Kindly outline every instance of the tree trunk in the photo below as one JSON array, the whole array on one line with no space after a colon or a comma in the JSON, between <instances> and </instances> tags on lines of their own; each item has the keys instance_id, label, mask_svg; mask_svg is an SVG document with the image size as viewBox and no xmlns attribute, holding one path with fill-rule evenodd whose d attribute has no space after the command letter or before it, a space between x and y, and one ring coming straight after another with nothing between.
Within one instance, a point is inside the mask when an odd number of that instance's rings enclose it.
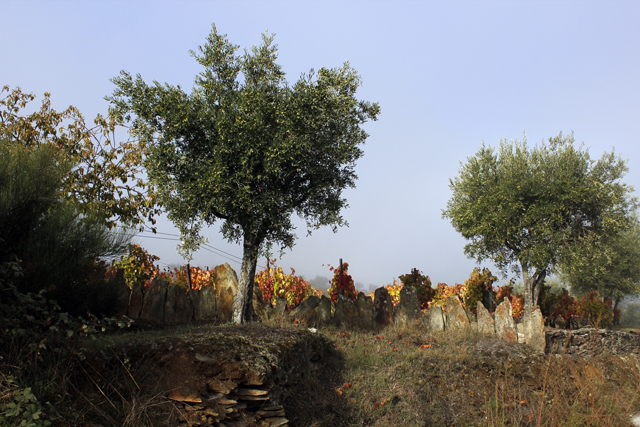
<instances>
[{"instance_id":1,"label":"tree trunk","mask_svg":"<svg viewBox=\"0 0 640 427\"><path fill-rule=\"evenodd\" d=\"M253 309L253 290L258 254L259 243L253 242L245 235L244 239L242 264L240 278L238 285L238 289L234 297L232 306L233 310L233 322L236 324L242 324L248 322L253 321L255 316Z\"/></svg>"},{"instance_id":2,"label":"tree trunk","mask_svg":"<svg viewBox=\"0 0 640 427\"><path fill-rule=\"evenodd\" d=\"M617 309L620 299L618 298L613 298L612 303L612 312L614 313L614 317L613 324L615 325L619 325L620 322L620 318L616 319L615 316L615 312Z\"/></svg>"},{"instance_id":3,"label":"tree trunk","mask_svg":"<svg viewBox=\"0 0 640 427\"><path fill-rule=\"evenodd\" d=\"M533 311L538 304L538 300L546 275L546 269L541 271L536 270L533 276L529 275L528 269L521 261L521 269L525 291L524 300L524 307L525 313L529 313Z\"/></svg>"}]
</instances>

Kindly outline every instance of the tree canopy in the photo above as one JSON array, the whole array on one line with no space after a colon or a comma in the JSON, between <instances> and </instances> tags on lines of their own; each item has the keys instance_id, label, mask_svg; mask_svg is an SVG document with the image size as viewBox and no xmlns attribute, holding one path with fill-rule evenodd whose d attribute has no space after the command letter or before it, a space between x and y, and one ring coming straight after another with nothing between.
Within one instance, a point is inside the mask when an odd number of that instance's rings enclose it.
<instances>
[{"instance_id":1,"label":"tree canopy","mask_svg":"<svg viewBox=\"0 0 640 427\"><path fill-rule=\"evenodd\" d=\"M579 294L585 294L591 291L595 291L604 298L608 298L614 302L614 307L627 296L640 294L640 223L634 215L627 226L612 234L588 236L564 254L559 265L562 275L570 284L572 292Z\"/></svg>"},{"instance_id":2,"label":"tree canopy","mask_svg":"<svg viewBox=\"0 0 640 427\"><path fill-rule=\"evenodd\" d=\"M612 236L629 224L630 213L635 205L635 199L630 195L633 189L620 181L627 171L626 162L612 153L605 153L599 161L591 160L588 150L574 146L574 137L561 134L531 148L525 140L508 142L501 139L498 151L484 146L459 169L459 175L449 182L452 194L442 217L450 219L453 226L469 242L465 247L465 253L479 262L490 258L506 276L509 266L517 274L522 274L525 291L525 309L530 310L535 307L546 275L554 271L562 255L586 240Z\"/></svg>"},{"instance_id":3,"label":"tree canopy","mask_svg":"<svg viewBox=\"0 0 640 427\"><path fill-rule=\"evenodd\" d=\"M221 233L231 241L243 241L243 259L239 290L234 301L234 321L240 323L251 317L253 279L259 250L268 242L291 249L296 235L291 216L295 213L305 220L309 232L322 226L331 226L334 230L345 223L340 213L348 204L342 196L343 189L356 186L355 162L364 154L360 146L368 136L359 126L379 114L379 105L356 100L355 94L362 81L347 62L341 68L311 70L290 87L277 61L277 46L273 42L273 35L264 34L260 45L236 55L238 46L232 44L213 27L206 44L191 54L204 69L195 79L194 89L189 95L178 86L145 83L139 74L135 78L125 71L112 80L117 87L110 99L113 110L126 120L132 120L135 135L150 148L145 165L159 197L171 220L180 228L184 246L189 250L197 247L200 226L222 220Z\"/></svg>"},{"instance_id":4,"label":"tree canopy","mask_svg":"<svg viewBox=\"0 0 640 427\"><path fill-rule=\"evenodd\" d=\"M23 114L23 110L35 99L35 95L22 92L20 88L11 89L5 85L0 92L0 123L0 137L7 145L20 146L33 150L41 146L49 146L58 162L64 162L70 165L60 180L60 196L74 203L80 213L98 216L109 226L114 226L118 223L141 226L145 221L154 222L154 217L160 211L153 193L141 176L144 146L129 140L117 142L116 131L122 123L111 117L96 116L93 125L87 124L82 114L73 105L60 112L51 107L50 93L45 93L40 109L30 114Z\"/></svg>"}]
</instances>

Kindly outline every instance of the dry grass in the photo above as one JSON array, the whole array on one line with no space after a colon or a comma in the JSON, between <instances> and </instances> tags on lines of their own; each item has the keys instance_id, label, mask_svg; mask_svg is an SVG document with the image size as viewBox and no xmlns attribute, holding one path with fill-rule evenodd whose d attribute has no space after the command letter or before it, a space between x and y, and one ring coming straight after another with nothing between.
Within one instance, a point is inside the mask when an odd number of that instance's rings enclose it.
<instances>
[{"instance_id":1,"label":"dry grass","mask_svg":"<svg viewBox=\"0 0 640 427\"><path fill-rule=\"evenodd\" d=\"M290 397L285 403L285 409L292 426L314 427L329 426L488 426L492 427L511 426L631 426L629 415L640 412L640 355L615 356L611 355L583 358L566 355L539 355L524 346L466 332L427 333L421 328L391 328L378 332L347 331L334 328L319 328L318 332L328 339L333 349L309 371L302 383L292 385ZM59 390L68 390L77 400L67 407L56 405L64 422L53 425L86 426L88 420L100 419L101 425L128 426L156 426L163 415L166 425L178 425L168 421L176 419L163 391L158 389L156 379L149 376L151 360L128 360L115 355L112 349L125 342L130 346L143 346L169 335L187 338L197 332L196 326L112 336L108 346L89 350L96 358L82 362L75 361L73 366L58 366L54 378L64 378L64 385L57 383ZM237 328L236 332L250 339L258 333L287 333L281 326L292 327L287 319L274 319L276 328L253 327ZM0 380L0 398L6 400L9 386Z\"/></svg>"},{"instance_id":2,"label":"dry grass","mask_svg":"<svg viewBox=\"0 0 640 427\"><path fill-rule=\"evenodd\" d=\"M531 426L631 426L629 416L640 411L640 359L637 355L621 356L603 356L585 359L559 355L546 356L534 354L528 347L470 333L441 333L432 335L414 330L388 329L380 333L350 332L328 328L318 331L329 337L340 356L340 370L325 373L325 382L331 381L333 387L319 387L314 383L319 407L326 407L329 401L339 410L339 414L329 411L324 419L316 415L305 417L297 404L293 404L295 425L310 426ZM305 407L312 407L313 403L306 402Z\"/></svg>"}]
</instances>

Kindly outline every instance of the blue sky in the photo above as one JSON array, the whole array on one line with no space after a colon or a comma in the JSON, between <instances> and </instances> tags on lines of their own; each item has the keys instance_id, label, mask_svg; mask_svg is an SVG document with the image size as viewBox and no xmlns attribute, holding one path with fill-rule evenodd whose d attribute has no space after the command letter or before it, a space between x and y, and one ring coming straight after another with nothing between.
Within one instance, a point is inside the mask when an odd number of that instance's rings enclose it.
<instances>
[{"instance_id":1,"label":"blue sky","mask_svg":"<svg viewBox=\"0 0 640 427\"><path fill-rule=\"evenodd\" d=\"M114 90L109 80L123 70L141 74L146 81L158 80L190 89L200 67L188 53L204 43L213 23L234 43L246 49L260 43L263 31L275 32L280 62L291 84L311 68L338 67L348 60L364 80L358 98L381 103L380 119L364 126L370 135L357 166L357 188L345 191L350 207L342 213L350 225L334 234L329 229L319 230L307 238L303 223L299 221L297 244L278 262L288 271L289 266L308 279L330 275L327 264L337 265L339 257L350 263L350 274L364 287L384 285L415 267L429 275L433 282L462 283L477 264L463 255L464 240L440 214L450 197L449 180L457 174L460 162L475 154L482 142L495 147L502 138L521 139L525 130L530 145L562 132L574 134L577 142L584 142L594 159L613 149L627 161L630 170L624 181L638 188L640 177L640 1L210 1L0 1L0 85L18 86L39 96L48 91L57 110L74 104L88 119L107 112L108 104L103 98ZM162 264L181 264L173 241L142 238L137 240L151 252L160 256ZM239 258L242 247L221 241L216 224L204 232L213 246ZM202 249L193 262L203 267L228 262L239 272L239 263ZM159 220L158 232L176 233L168 221Z\"/></svg>"}]
</instances>

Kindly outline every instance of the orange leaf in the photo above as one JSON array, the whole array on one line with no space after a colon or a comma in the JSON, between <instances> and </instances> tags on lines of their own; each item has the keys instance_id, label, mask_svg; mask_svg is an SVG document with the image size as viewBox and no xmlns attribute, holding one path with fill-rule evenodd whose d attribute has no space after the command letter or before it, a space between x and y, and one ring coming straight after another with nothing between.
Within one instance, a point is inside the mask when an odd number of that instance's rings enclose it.
<instances>
[{"instance_id":1,"label":"orange leaf","mask_svg":"<svg viewBox=\"0 0 640 427\"><path fill-rule=\"evenodd\" d=\"M426 349L431 347L431 345L429 344L427 345L420 345L419 348L422 349Z\"/></svg>"},{"instance_id":2,"label":"orange leaf","mask_svg":"<svg viewBox=\"0 0 640 427\"><path fill-rule=\"evenodd\" d=\"M338 395L342 396L343 394L343 392L341 388L336 388L335 390L338 394Z\"/></svg>"},{"instance_id":3,"label":"orange leaf","mask_svg":"<svg viewBox=\"0 0 640 427\"><path fill-rule=\"evenodd\" d=\"M350 383L346 383L342 386L346 388L351 388L352 386L352 384Z\"/></svg>"}]
</instances>

